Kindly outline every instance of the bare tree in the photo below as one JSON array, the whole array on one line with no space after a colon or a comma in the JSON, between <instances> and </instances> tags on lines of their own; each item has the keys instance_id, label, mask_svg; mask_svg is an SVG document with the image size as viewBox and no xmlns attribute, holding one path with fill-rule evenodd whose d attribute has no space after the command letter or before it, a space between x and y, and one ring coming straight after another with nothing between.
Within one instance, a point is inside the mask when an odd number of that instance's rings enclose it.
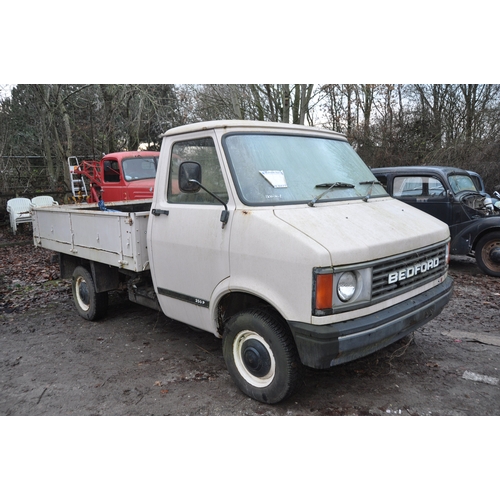
<instances>
[{"instance_id":1,"label":"bare tree","mask_svg":"<svg viewBox=\"0 0 500 500\"><path fill-rule=\"evenodd\" d=\"M2 155L43 156L50 187L55 188L69 179L65 159L72 154L95 157L105 152L142 147L159 149L161 133L176 125L204 120L225 119L263 120L322 126L344 133L370 166L418 163L439 163L475 169L487 176L491 185L500 184L500 89L499 85L472 84L315 84L142 85L134 84L118 85L102 84L90 85L16 85L0 96L0 151ZM16 168L9 159L8 168Z\"/></svg>"}]
</instances>

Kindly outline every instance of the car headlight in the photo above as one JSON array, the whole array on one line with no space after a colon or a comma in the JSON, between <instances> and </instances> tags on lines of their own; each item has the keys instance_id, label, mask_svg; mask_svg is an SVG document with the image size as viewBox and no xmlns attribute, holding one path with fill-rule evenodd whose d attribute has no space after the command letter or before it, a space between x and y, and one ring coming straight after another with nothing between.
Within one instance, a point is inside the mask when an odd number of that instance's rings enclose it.
<instances>
[{"instance_id":1,"label":"car headlight","mask_svg":"<svg viewBox=\"0 0 500 500\"><path fill-rule=\"evenodd\" d=\"M324 316L357 308L362 304L368 304L371 299L372 277L372 268L368 267L364 268L351 266L342 268L313 268L313 308L312 312L314 316Z\"/></svg>"},{"instance_id":2,"label":"car headlight","mask_svg":"<svg viewBox=\"0 0 500 500\"><path fill-rule=\"evenodd\" d=\"M337 295L342 302L348 302L356 294L357 286L358 286L356 274L350 271L349 272L345 272L340 275L337 280Z\"/></svg>"}]
</instances>

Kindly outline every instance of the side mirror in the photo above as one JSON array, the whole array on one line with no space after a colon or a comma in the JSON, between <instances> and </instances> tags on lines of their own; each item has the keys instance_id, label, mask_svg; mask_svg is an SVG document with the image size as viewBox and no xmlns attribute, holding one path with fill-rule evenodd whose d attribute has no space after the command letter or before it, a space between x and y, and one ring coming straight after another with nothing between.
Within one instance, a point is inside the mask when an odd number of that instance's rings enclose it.
<instances>
[{"instance_id":1,"label":"side mirror","mask_svg":"<svg viewBox=\"0 0 500 500\"><path fill-rule=\"evenodd\" d=\"M200 163L187 161L181 163L179 167L178 183L180 191L186 193L196 193L201 189L202 189L221 203L225 207L221 214L220 220L222 223L222 227L224 228L229 218L229 212L226 204L223 200L203 186L201 182L202 171Z\"/></svg>"},{"instance_id":2,"label":"side mirror","mask_svg":"<svg viewBox=\"0 0 500 500\"><path fill-rule=\"evenodd\" d=\"M201 165L196 162L187 161L181 163L179 167L179 174L178 178L179 186L180 191L186 193L195 193L200 190L201 178Z\"/></svg>"}]
</instances>

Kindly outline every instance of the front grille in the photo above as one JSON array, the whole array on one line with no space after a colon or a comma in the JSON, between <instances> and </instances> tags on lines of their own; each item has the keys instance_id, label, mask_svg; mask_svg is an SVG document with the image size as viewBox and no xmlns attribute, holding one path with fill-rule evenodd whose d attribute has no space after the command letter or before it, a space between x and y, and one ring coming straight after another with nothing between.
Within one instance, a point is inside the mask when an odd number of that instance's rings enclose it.
<instances>
[{"instance_id":1,"label":"front grille","mask_svg":"<svg viewBox=\"0 0 500 500\"><path fill-rule=\"evenodd\" d=\"M442 276L446 273L448 266L446 260L446 245L428 247L420 250L397 256L393 258L375 262L373 267L372 288L372 302L378 302L406 292ZM423 265L426 271L420 273L419 266L421 270Z\"/></svg>"}]
</instances>

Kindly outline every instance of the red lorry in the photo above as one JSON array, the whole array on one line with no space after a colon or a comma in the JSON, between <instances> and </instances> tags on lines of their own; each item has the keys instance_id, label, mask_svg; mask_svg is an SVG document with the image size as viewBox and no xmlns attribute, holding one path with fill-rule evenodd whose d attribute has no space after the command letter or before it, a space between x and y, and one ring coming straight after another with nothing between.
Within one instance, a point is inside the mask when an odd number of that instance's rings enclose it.
<instances>
[{"instance_id":1,"label":"red lorry","mask_svg":"<svg viewBox=\"0 0 500 500\"><path fill-rule=\"evenodd\" d=\"M77 157L73 156L68 158L68 164L70 173L72 192L76 201L86 201L90 203L98 203L101 199L105 202L122 201L152 198L159 156L159 152L147 151L134 151L132 152L119 152L106 154L98 161L85 161L79 162Z\"/></svg>"}]
</instances>

